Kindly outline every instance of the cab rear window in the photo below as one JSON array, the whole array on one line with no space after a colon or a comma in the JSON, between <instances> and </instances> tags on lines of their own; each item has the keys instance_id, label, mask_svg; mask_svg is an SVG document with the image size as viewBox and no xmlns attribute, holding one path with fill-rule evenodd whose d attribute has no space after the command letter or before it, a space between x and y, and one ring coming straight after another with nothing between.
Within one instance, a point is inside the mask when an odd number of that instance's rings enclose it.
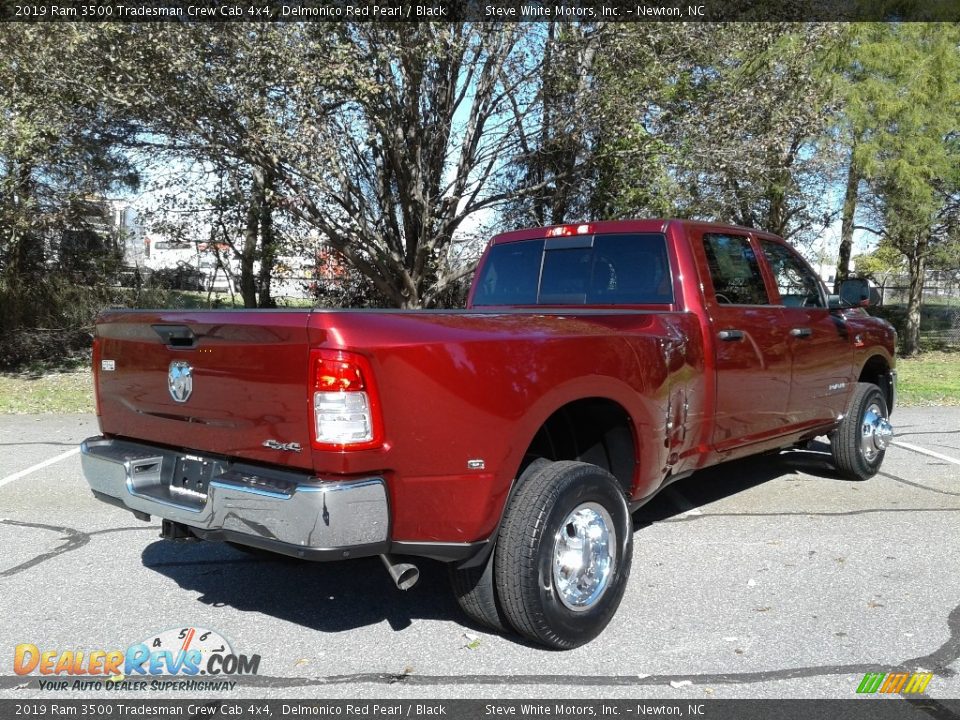
<instances>
[{"instance_id":1,"label":"cab rear window","mask_svg":"<svg viewBox=\"0 0 960 720\"><path fill-rule=\"evenodd\" d=\"M674 302L664 235L629 233L566 237L508 243L493 246L477 280L473 306L536 305L616 305L667 304Z\"/></svg>"}]
</instances>

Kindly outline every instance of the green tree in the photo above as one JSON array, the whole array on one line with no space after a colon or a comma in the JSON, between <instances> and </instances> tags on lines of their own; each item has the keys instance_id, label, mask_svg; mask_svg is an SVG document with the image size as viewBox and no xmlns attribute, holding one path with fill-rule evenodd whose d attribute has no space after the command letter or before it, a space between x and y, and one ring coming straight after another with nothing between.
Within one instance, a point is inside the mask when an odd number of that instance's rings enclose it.
<instances>
[{"instance_id":1,"label":"green tree","mask_svg":"<svg viewBox=\"0 0 960 720\"><path fill-rule=\"evenodd\" d=\"M888 245L882 244L870 253L861 255L853 259L857 275L870 279L879 287L881 300L885 297L886 289L904 273L904 262L901 253L896 249Z\"/></svg>"},{"instance_id":2,"label":"green tree","mask_svg":"<svg viewBox=\"0 0 960 720\"><path fill-rule=\"evenodd\" d=\"M851 164L863 178L866 188L860 201L885 246L896 249L905 258L909 285L906 334L902 341L906 355L918 349L924 275L930 256L950 238L955 223L954 203L960 183L960 151L956 119L960 114L960 27L953 24L927 23L872 24L861 27L849 49L850 75L857 79L846 87L848 133L854 140Z\"/></svg>"},{"instance_id":3,"label":"green tree","mask_svg":"<svg viewBox=\"0 0 960 720\"><path fill-rule=\"evenodd\" d=\"M684 214L702 215L751 227L760 227L796 241L810 240L822 230L829 207L827 188L832 174L832 159L826 149L816 144L828 122L833 101L829 78L821 72L819 59L838 40L839 26L828 24L761 23L709 26L707 38L695 56L705 58L685 69L684 91L678 94L678 101L691 104L676 114L669 133L684 150L678 172L685 190Z\"/></svg>"},{"instance_id":4,"label":"green tree","mask_svg":"<svg viewBox=\"0 0 960 720\"><path fill-rule=\"evenodd\" d=\"M127 144L131 152L155 162L158 156L169 166L192 166L195 175L189 196L184 191L189 183L179 180L180 193L168 192L167 215L195 218L192 228L180 221L180 231L196 242L226 242L240 263L240 290L246 307L270 307L273 303L270 293L271 270L281 242L282 222L275 221L279 203L276 168L280 163L277 152L282 140L296 137L289 106L297 92L305 96L338 69L333 57L314 50L311 68L289 60L302 49L303 27L285 24L269 25L236 23L217 26L215 33L204 24L141 24L72 25L66 30L73 40L84 47L97 66L97 71L76 80L92 95L121 110L139 130L136 140ZM230 214L232 225L224 225L223 201L227 197L241 209L239 217Z\"/></svg>"},{"instance_id":5,"label":"green tree","mask_svg":"<svg viewBox=\"0 0 960 720\"><path fill-rule=\"evenodd\" d=\"M840 210L841 222L840 242L835 277L835 290L839 290L839 284L849 277L855 223L864 171L865 154L863 144L864 137L868 132L869 111L861 100L861 92L871 80L870 75L859 61L855 59L857 48L865 41L869 25L860 23L845 26L840 42L835 45L833 53L828 53L824 59L828 72L832 73L838 97L842 98L841 111L835 114L831 132L836 136L839 152L846 155L842 202Z\"/></svg>"},{"instance_id":6,"label":"green tree","mask_svg":"<svg viewBox=\"0 0 960 720\"><path fill-rule=\"evenodd\" d=\"M821 58L839 39L838 26L830 24L757 23L683 25L638 23L616 27L606 33L598 51L595 78L597 129L591 147L596 170L590 203L594 217L626 217L642 215L672 215L724 221L771 230L789 238L810 239L824 226L830 206L827 188L834 163L827 148L818 144L834 101L829 77L821 71Z\"/></svg>"},{"instance_id":7,"label":"green tree","mask_svg":"<svg viewBox=\"0 0 960 720\"><path fill-rule=\"evenodd\" d=\"M589 194L590 217L598 219L680 215L681 190L674 171L684 150L667 136L666 129L672 126L672 109L666 110L683 91L688 51L698 43L688 43L682 30L672 24L633 23L609 29L596 63L596 134L592 145L595 174L593 185L583 187ZM692 31L699 35L699 27Z\"/></svg>"},{"instance_id":8,"label":"green tree","mask_svg":"<svg viewBox=\"0 0 960 720\"><path fill-rule=\"evenodd\" d=\"M124 118L95 96L88 95L72 81L73 73L80 75L90 70L89 58L77 43L65 42L64 35L53 26L0 24L0 44L5 48L0 64L0 283L3 293L3 331L57 322L58 305L50 293L58 281L54 265L58 245L65 232L100 240L91 222L91 203L121 188L136 185L137 176L121 149L132 131ZM109 251L93 243L90 250ZM102 258L110 258L112 253L102 252ZM66 261L68 253L62 253L60 259Z\"/></svg>"},{"instance_id":9,"label":"green tree","mask_svg":"<svg viewBox=\"0 0 960 720\"><path fill-rule=\"evenodd\" d=\"M508 227L546 225L587 218L591 213L592 192L598 163L597 143L603 128L599 82L602 51L614 39L610 24L551 21L535 25L522 41L536 61L537 70L530 84L534 93L531 103L522 104L519 98L510 97L511 109L518 128L518 152L509 165L510 179L518 191L501 210L501 223Z\"/></svg>"}]
</instances>

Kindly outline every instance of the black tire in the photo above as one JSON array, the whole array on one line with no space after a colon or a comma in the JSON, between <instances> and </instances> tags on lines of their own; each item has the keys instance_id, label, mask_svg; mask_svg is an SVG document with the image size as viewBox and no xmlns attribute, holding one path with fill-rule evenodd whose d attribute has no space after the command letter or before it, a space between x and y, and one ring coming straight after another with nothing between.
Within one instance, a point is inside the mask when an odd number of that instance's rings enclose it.
<instances>
[{"instance_id":1,"label":"black tire","mask_svg":"<svg viewBox=\"0 0 960 720\"><path fill-rule=\"evenodd\" d=\"M830 436L833 464L843 477L850 480L863 481L872 477L878 472L885 454L885 449L873 447L870 452L864 450L864 424L869 424L869 419L877 414L884 419L888 418L888 409L883 393L879 387L870 383L857 383L849 404L847 412L837 429Z\"/></svg>"},{"instance_id":2,"label":"black tire","mask_svg":"<svg viewBox=\"0 0 960 720\"><path fill-rule=\"evenodd\" d=\"M452 564L448 566L451 586L455 597L462 611L476 624L500 632L507 632L509 627L499 607L493 581L493 557L492 553L483 564L476 567L461 569Z\"/></svg>"},{"instance_id":3,"label":"black tire","mask_svg":"<svg viewBox=\"0 0 960 720\"><path fill-rule=\"evenodd\" d=\"M482 565L462 569L453 564L448 565L449 578L454 595L462 611L475 623L498 632L509 632L511 629L500 607L493 578L495 548ZM551 463L547 460L538 457L532 461L520 475L516 484L517 488L521 487L529 477L533 475L543 467Z\"/></svg>"},{"instance_id":4,"label":"black tire","mask_svg":"<svg viewBox=\"0 0 960 720\"><path fill-rule=\"evenodd\" d=\"M554 649L569 649L582 645L597 636L614 616L625 590L632 559L632 524L623 491L615 477L597 466L581 462L559 461L541 467L514 493L504 515L494 557L494 584L503 614L513 628L528 639ZM597 585L597 596L584 598L582 604L573 609L579 599L562 592L554 568L554 555L565 529L572 539L577 525L567 522L575 511L587 513L582 517L599 519L608 534L608 545L598 544L601 562L608 564L607 579Z\"/></svg>"}]
</instances>

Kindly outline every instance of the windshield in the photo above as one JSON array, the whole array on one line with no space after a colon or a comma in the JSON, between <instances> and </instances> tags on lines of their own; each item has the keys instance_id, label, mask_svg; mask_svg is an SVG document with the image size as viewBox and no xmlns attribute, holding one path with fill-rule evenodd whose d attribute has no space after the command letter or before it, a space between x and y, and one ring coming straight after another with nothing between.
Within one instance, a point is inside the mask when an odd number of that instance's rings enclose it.
<instances>
[{"instance_id":1,"label":"windshield","mask_svg":"<svg viewBox=\"0 0 960 720\"><path fill-rule=\"evenodd\" d=\"M673 300L665 238L662 234L642 234L633 233L554 238L493 245L478 278L473 302L473 306L534 305L613 305L670 304Z\"/></svg>"}]
</instances>

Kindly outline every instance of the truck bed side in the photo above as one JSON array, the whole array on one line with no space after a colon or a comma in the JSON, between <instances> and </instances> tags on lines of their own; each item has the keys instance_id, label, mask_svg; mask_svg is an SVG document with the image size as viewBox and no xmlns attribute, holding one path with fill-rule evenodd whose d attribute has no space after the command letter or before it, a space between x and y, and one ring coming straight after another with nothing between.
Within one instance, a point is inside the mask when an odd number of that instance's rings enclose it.
<instances>
[{"instance_id":1,"label":"truck bed side","mask_svg":"<svg viewBox=\"0 0 960 720\"><path fill-rule=\"evenodd\" d=\"M314 452L317 473L363 473L385 468L390 481L394 539L474 541L492 532L511 484L537 432L552 415L565 406L591 397L620 405L632 422L637 461L629 478L621 479L635 499L652 492L666 474L669 455L694 452L697 426L705 420L700 403L704 370L696 318L690 314L617 311L513 311L508 312L316 313L311 317L311 342L370 352L381 399L387 436L384 450L353 453ZM668 409L677 416L670 451L665 442ZM685 424L681 416L684 398L688 399Z\"/></svg>"}]
</instances>

